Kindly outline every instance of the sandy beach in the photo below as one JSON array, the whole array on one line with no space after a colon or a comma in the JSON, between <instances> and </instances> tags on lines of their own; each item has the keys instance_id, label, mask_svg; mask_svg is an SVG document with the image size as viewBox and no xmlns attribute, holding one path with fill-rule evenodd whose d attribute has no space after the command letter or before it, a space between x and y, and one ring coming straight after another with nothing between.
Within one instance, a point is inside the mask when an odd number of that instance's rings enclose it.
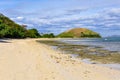
<instances>
[{"instance_id":1,"label":"sandy beach","mask_svg":"<svg viewBox=\"0 0 120 80\"><path fill-rule=\"evenodd\" d=\"M71 58L69 54L62 54L59 52L55 51L50 47L46 45L36 42L36 39L22 39L18 40L10 40L0 41L0 80L120 80L120 71L106 67L99 66L94 64L88 64L84 63L81 61L80 60ZM39 40L38 38L37 40Z\"/></svg>"}]
</instances>

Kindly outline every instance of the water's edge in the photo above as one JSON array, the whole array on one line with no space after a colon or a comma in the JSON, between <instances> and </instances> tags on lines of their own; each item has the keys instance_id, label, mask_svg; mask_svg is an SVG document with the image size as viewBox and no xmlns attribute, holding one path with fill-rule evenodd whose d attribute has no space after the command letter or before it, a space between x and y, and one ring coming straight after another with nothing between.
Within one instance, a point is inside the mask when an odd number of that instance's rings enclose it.
<instances>
[{"instance_id":1,"label":"water's edge","mask_svg":"<svg viewBox=\"0 0 120 80\"><path fill-rule=\"evenodd\" d=\"M51 41L37 41L41 43L44 43L44 44L50 45L54 50L60 50L62 53L69 53L70 52L63 49L65 49L68 48L68 46L66 46L66 44L63 44L63 42L59 42L57 41L56 43L54 40L52 43ZM100 63L96 61L91 61L91 59L88 58L84 58L82 59L82 62L87 63L87 64L95 64L95 65L99 65L99 66L105 66L105 67L108 67L114 69L120 70L120 64L119 63L106 63L104 64L104 63ZM79 54L75 54L73 53L73 54L70 53L72 58L79 58L80 55ZM71 47L71 48L75 47L75 45L74 46L69 46L69 47ZM85 46L85 48L89 46ZM82 46L79 46L77 48ZM82 45L84 47L84 45ZM65 47L65 48L62 48ZM81 59L80 59L81 62ZM75 52L73 51L73 52ZM67 44L68 45L68 44ZM68 49L69 50L69 49Z\"/></svg>"}]
</instances>

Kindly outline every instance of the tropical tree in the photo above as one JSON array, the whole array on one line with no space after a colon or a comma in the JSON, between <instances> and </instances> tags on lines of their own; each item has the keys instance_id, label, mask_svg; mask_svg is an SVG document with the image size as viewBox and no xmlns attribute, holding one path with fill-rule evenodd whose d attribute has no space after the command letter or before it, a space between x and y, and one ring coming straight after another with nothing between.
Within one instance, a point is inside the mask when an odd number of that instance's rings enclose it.
<instances>
[{"instance_id":1,"label":"tropical tree","mask_svg":"<svg viewBox=\"0 0 120 80\"><path fill-rule=\"evenodd\" d=\"M27 30L26 36L32 38L36 38L41 37L41 36L36 29L31 29Z\"/></svg>"}]
</instances>

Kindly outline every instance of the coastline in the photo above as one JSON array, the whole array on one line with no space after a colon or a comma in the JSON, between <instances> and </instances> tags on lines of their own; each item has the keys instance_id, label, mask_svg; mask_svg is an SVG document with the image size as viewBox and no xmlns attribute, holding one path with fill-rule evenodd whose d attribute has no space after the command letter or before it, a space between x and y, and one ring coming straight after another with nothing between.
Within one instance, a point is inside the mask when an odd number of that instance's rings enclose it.
<instances>
[{"instance_id":1,"label":"coastline","mask_svg":"<svg viewBox=\"0 0 120 80\"><path fill-rule=\"evenodd\" d=\"M120 52L118 51L112 51L102 48L104 47L98 46L86 45L78 44L74 44L74 41L73 43L71 42L72 43L68 42L64 42L64 40L60 39L62 40L54 40L50 39L52 40L38 40L37 42L45 44L52 47L54 50L58 50L62 52L60 53L70 54L74 55L76 57L83 59L91 59L89 60L93 62L93 64L99 63L106 64L114 64L118 63L116 64L120 63Z\"/></svg>"},{"instance_id":2,"label":"coastline","mask_svg":"<svg viewBox=\"0 0 120 80\"><path fill-rule=\"evenodd\" d=\"M36 42L36 40L46 40L44 39L22 39L18 40L6 40L6 42L0 42L0 54L1 52L0 61L0 80L119 80L120 78L120 72L119 70L115 70L107 67L104 67L92 64L87 64L75 58L74 59L68 54L61 54L60 52L53 50L50 46Z\"/></svg>"}]
</instances>

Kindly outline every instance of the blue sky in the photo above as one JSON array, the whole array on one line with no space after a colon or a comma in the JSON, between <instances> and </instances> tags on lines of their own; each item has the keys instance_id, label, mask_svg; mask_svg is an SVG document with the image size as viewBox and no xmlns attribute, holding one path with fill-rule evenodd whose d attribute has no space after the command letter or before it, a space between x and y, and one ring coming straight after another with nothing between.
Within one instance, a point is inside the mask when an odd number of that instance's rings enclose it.
<instances>
[{"instance_id":1,"label":"blue sky","mask_svg":"<svg viewBox=\"0 0 120 80\"><path fill-rule=\"evenodd\" d=\"M119 35L120 35L120 0L34 0L1 0L0 3L1 8L0 9L0 13L2 13L10 18L16 22L20 24L24 24L28 25L28 28L35 28L39 30L39 32L45 33L49 33L52 32L56 34L58 34L66 30L77 27L81 27L88 28L95 31L100 33L102 36Z\"/></svg>"}]
</instances>

